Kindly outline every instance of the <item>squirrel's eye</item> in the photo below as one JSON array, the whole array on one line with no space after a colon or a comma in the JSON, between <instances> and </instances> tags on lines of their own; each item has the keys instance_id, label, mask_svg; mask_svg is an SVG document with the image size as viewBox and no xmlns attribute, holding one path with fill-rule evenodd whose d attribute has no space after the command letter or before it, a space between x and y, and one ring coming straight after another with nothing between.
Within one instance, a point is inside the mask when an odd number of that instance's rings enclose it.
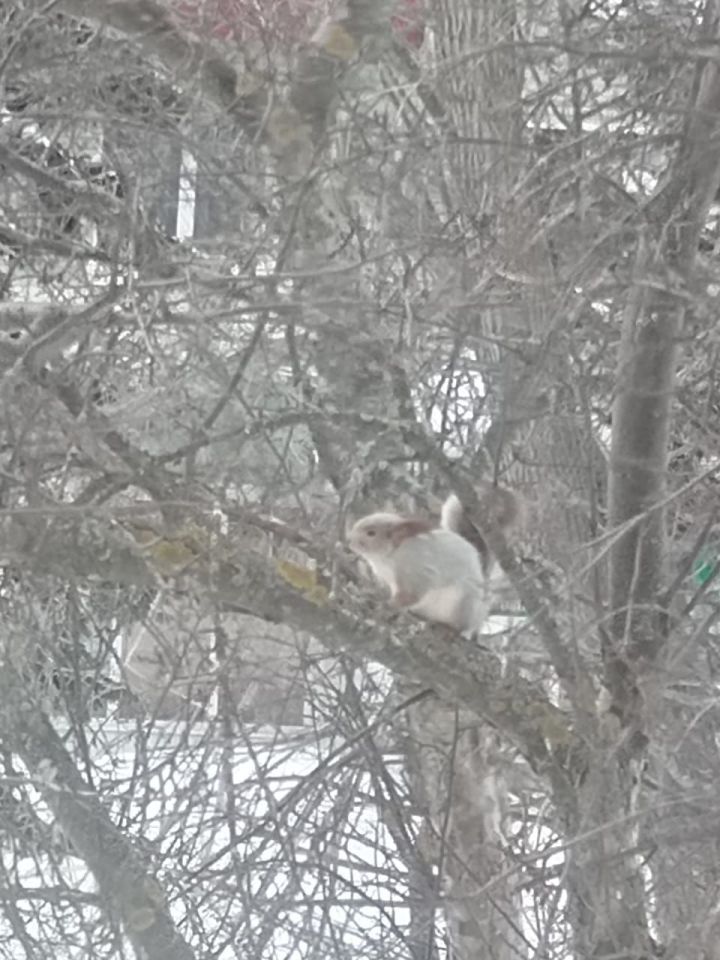
<instances>
[{"instance_id":1,"label":"squirrel's eye","mask_svg":"<svg viewBox=\"0 0 720 960\"><path fill-rule=\"evenodd\" d=\"M376 534L376 530L373 528L368 528L366 532L367 536L370 537L374 537Z\"/></svg>"}]
</instances>

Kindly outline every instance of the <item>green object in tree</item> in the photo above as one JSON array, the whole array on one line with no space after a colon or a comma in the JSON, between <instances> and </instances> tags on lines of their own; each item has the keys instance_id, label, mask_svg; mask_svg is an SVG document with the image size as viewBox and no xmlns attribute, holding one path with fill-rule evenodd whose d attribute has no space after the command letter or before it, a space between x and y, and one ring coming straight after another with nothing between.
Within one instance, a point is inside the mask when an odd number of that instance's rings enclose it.
<instances>
[{"instance_id":1,"label":"green object in tree","mask_svg":"<svg viewBox=\"0 0 720 960\"><path fill-rule=\"evenodd\" d=\"M699 558L696 562L694 570L694 579L701 585L705 584L713 574L716 567L716 562L713 560L703 559Z\"/></svg>"}]
</instances>

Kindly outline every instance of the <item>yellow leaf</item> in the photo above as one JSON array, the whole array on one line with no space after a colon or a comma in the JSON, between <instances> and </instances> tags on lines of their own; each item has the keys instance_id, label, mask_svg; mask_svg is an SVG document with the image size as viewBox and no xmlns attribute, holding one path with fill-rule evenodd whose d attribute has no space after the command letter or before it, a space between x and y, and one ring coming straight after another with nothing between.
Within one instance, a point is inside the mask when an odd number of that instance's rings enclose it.
<instances>
[{"instance_id":1,"label":"yellow leaf","mask_svg":"<svg viewBox=\"0 0 720 960\"><path fill-rule=\"evenodd\" d=\"M351 35L341 24L336 22L326 21L319 28L311 41L326 53L338 60L349 61L356 55L358 48L356 41Z\"/></svg>"},{"instance_id":2,"label":"yellow leaf","mask_svg":"<svg viewBox=\"0 0 720 960\"><path fill-rule=\"evenodd\" d=\"M178 540L167 540L161 539L147 548L146 557L154 568L161 574L174 574L186 569L199 555L189 547L186 542Z\"/></svg>"},{"instance_id":3,"label":"yellow leaf","mask_svg":"<svg viewBox=\"0 0 720 960\"><path fill-rule=\"evenodd\" d=\"M323 606L327 604L329 593L328 588L319 581L316 569L306 567L287 560L277 560L276 569L283 580L302 593L307 600L317 606Z\"/></svg>"},{"instance_id":4,"label":"yellow leaf","mask_svg":"<svg viewBox=\"0 0 720 960\"><path fill-rule=\"evenodd\" d=\"M276 568L281 577L288 583L295 588L304 592L310 592L318 586L317 570L303 566L287 560L276 560Z\"/></svg>"},{"instance_id":5,"label":"yellow leaf","mask_svg":"<svg viewBox=\"0 0 720 960\"><path fill-rule=\"evenodd\" d=\"M147 563L159 574L165 576L175 575L186 569L191 563L208 554L211 542L209 531L191 522L167 535L153 528L134 523L125 523L125 529L130 533Z\"/></svg>"},{"instance_id":6,"label":"yellow leaf","mask_svg":"<svg viewBox=\"0 0 720 960\"><path fill-rule=\"evenodd\" d=\"M321 607L326 606L329 598L329 592L328 588L321 584L317 584L312 590L308 591L305 595L308 600L315 605Z\"/></svg>"}]
</instances>

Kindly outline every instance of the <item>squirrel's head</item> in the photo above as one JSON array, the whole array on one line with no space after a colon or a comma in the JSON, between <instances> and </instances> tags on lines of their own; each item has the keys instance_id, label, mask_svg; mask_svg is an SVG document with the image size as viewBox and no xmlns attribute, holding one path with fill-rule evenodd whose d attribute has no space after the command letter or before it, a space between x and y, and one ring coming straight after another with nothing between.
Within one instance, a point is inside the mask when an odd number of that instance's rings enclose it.
<instances>
[{"instance_id":1,"label":"squirrel's head","mask_svg":"<svg viewBox=\"0 0 720 960\"><path fill-rule=\"evenodd\" d=\"M362 518L351 529L348 538L348 542L351 549L362 556L386 556L390 554L408 538L429 532L435 526L430 522L422 519L405 517L389 513L376 513Z\"/></svg>"},{"instance_id":2,"label":"squirrel's head","mask_svg":"<svg viewBox=\"0 0 720 960\"><path fill-rule=\"evenodd\" d=\"M403 518L397 515L389 513L376 513L365 517L355 523L348 534L348 542L351 550L363 556L382 556L391 553L396 547L394 535Z\"/></svg>"}]
</instances>

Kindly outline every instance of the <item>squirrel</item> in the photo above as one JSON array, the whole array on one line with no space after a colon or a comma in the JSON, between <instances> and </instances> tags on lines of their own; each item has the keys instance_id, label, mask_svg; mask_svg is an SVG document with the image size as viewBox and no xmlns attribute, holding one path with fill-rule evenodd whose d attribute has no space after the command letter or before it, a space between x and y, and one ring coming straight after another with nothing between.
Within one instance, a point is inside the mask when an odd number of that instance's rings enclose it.
<instances>
[{"instance_id":1,"label":"squirrel","mask_svg":"<svg viewBox=\"0 0 720 960\"><path fill-rule=\"evenodd\" d=\"M480 531L468 517L460 499L452 492L444 502L441 510L440 527L457 533L472 544L478 552L485 577L490 576L495 565L495 560ZM489 484L483 484L479 490L479 498L484 506L488 516L498 529L504 532L519 525L522 519L523 510L521 501L518 495L509 489Z\"/></svg>"},{"instance_id":2,"label":"squirrel","mask_svg":"<svg viewBox=\"0 0 720 960\"><path fill-rule=\"evenodd\" d=\"M447 625L462 633L476 634L487 618L491 592L488 584L495 561L480 532L468 519L460 501L454 493L443 504L439 525L430 520L391 513L375 513L360 519L351 529L348 540L350 548L367 561L376 577L390 588L392 602L431 621ZM521 512L519 499L511 490L488 485L481 491L481 498L494 522L504 531L517 523Z\"/></svg>"}]
</instances>

